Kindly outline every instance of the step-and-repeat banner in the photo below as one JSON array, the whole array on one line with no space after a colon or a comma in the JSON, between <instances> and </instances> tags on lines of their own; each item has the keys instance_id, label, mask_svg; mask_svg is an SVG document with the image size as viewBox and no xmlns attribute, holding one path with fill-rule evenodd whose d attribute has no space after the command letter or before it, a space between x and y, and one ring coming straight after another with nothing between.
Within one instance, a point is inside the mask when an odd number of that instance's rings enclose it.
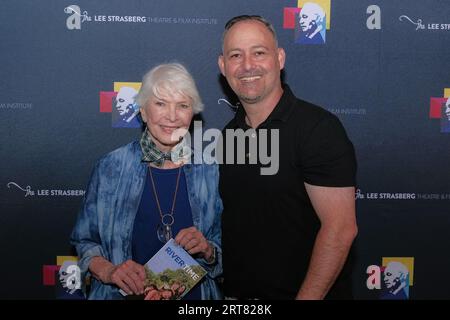
<instances>
[{"instance_id":1,"label":"step-and-repeat banner","mask_svg":"<svg viewBox=\"0 0 450 320\"><path fill-rule=\"evenodd\" d=\"M0 205L1 273L0 298L59 298L68 292L57 285L66 274L60 269L77 256L68 241L94 163L100 156L140 136L139 121L123 111L130 109L144 73L156 64L175 61L185 64L194 76L206 107L202 115L204 128L222 128L233 117L233 100L217 66L217 58L221 51L221 38L225 22L234 15L259 14L272 21L277 31L280 45L286 49L287 59L283 77L297 96L324 107L340 118L355 146L358 160L357 209L359 232L355 245L356 261L353 276L356 299L381 299L385 287L400 280L404 299L449 298L450 278L444 275L450 268L450 58L450 2L439 0L344 0L287 0L279 1L245 0L176 0L164 1L124 0L103 1L73 0L19 1L8 0L1 3L0 18ZM304 24L313 26L315 33L309 34Z\"/></svg>"}]
</instances>

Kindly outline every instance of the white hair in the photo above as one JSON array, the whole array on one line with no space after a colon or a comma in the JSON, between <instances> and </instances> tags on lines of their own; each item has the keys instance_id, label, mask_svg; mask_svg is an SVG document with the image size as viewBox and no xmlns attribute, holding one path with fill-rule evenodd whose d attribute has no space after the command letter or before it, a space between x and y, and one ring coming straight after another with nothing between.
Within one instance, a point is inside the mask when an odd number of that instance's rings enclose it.
<instances>
[{"instance_id":1,"label":"white hair","mask_svg":"<svg viewBox=\"0 0 450 320\"><path fill-rule=\"evenodd\" d=\"M172 94L180 94L192 99L193 105L193 112L196 114L202 111L204 106L202 102L194 80L191 75L184 66L179 63L169 63L165 64L161 64L153 68L144 75L143 77L141 89L136 97L136 103L141 107L145 106L151 96L161 97L161 92Z\"/></svg>"},{"instance_id":2,"label":"white hair","mask_svg":"<svg viewBox=\"0 0 450 320\"><path fill-rule=\"evenodd\" d=\"M322 22L325 17L325 13L322 7L319 4L309 2L304 4L301 11L306 10L304 11L314 15L316 16L315 21L320 22Z\"/></svg>"},{"instance_id":3,"label":"white hair","mask_svg":"<svg viewBox=\"0 0 450 320\"><path fill-rule=\"evenodd\" d=\"M394 271L398 272L399 274L400 279L405 280L409 272L405 265L401 263L396 261L391 261L393 262L389 262L386 267L385 272L389 269L391 272Z\"/></svg>"}]
</instances>

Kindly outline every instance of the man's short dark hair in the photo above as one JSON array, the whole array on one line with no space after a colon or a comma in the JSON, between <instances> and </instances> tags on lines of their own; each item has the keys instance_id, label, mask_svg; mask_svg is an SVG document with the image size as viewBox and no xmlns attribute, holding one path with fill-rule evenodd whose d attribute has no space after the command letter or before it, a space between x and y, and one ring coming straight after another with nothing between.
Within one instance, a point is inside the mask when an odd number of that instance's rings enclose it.
<instances>
[{"instance_id":1,"label":"man's short dark hair","mask_svg":"<svg viewBox=\"0 0 450 320\"><path fill-rule=\"evenodd\" d=\"M265 25L267 29L271 32L274 38L277 48L278 46L278 42L276 32L272 24L267 20L261 16L259 15L241 15L231 18L225 25L225 29L222 36L222 50L225 36L226 34L233 25L239 22L244 21L258 21Z\"/></svg>"}]
</instances>

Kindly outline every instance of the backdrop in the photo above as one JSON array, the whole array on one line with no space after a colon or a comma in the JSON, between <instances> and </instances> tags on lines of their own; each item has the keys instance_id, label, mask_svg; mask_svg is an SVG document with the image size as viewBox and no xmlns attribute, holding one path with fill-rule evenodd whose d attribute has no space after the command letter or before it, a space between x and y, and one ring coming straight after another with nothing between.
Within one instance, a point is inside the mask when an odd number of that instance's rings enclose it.
<instances>
[{"instance_id":1,"label":"backdrop","mask_svg":"<svg viewBox=\"0 0 450 320\"><path fill-rule=\"evenodd\" d=\"M128 104L130 88L137 89L144 73L156 64L171 61L184 62L195 78L206 107L203 114L204 128L222 128L233 117L233 98L228 96L217 65L217 58L221 51L221 36L225 22L237 14L260 14L272 21L288 56L283 77L298 97L320 105L334 113L340 118L355 146L358 160L357 210L359 233L356 242L356 263L353 276L356 299L378 299L383 288L383 270L391 260L400 261L408 268L409 299L449 299L450 278L444 275L450 268L450 128L444 108L450 94L450 3L445 0L345 0L296 1L231 0L101 1L73 0L19 1L7 0L1 2L0 19L0 199L1 275L0 298L38 298L51 299L57 297L55 273L60 265L74 255L68 241L90 173L96 160L104 154L140 136L140 130L134 121L121 122L116 113L118 95ZM322 27L317 44L307 44L299 24L306 1L319 4L324 14L303 11L314 16L317 25Z\"/></svg>"}]
</instances>

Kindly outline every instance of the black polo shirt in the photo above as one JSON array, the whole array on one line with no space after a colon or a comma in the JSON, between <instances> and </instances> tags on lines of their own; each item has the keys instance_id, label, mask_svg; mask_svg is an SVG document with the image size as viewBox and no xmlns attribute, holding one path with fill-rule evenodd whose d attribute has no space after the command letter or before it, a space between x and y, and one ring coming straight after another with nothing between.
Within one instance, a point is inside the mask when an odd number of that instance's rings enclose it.
<instances>
[{"instance_id":1,"label":"black polo shirt","mask_svg":"<svg viewBox=\"0 0 450 320\"><path fill-rule=\"evenodd\" d=\"M225 296L244 298L281 299L294 299L306 274L316 235L320 227L320 222L312 206L305 189L304 183L321 186L342 187L355 185L356 163L353 146L338 118L326 110L296 98L286 84L283 94L279 102L267 119L246 138L245 164L234 164L226 163L220 165L220 192L224 206L222 217L223 234L222 238L224 281ZM272 175L261 175L261 168L270 167L266 160L262 162L259 156L256 165L250 161L256 150L250 150L250 139L264 140L263 130L267 132L266 136L270 137L272 129L278 129L279 137L279 162L278 171ZM343 272L330 292L329 297L342 298L350 298L351 284L345 267ZM224 147L227 143L227 129L253 130L245 123L245 109L239 108L234 119L223 130ZM268 150L276 154L276 148L272 148L272 144L276 143L276 134L267 139ZM224 162L227 158L227 148L224 148ZM235 163L237 159L235 147L234 157Z\"/></svg>"}]
</instances>

